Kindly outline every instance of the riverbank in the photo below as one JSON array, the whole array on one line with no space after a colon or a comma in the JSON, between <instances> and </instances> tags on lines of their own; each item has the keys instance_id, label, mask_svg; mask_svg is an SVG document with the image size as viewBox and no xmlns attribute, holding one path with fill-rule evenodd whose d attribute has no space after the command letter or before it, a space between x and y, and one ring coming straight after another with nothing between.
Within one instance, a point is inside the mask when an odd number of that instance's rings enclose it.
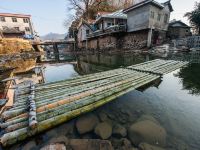
<instances>
[{"instance_id":1,"label":"riverbank","mask_svg":"<svg viewBox=\"0 0 200 150\"><path fill-rule=\"evenodd\" d=\"M34 51L32 46L30 42L27 40L22 39L18 38L1 38L0 41L0 55L11 54L17 54L25 52L30 52Z\"/></svg>"},{"instance_id":2,"label":"riverbank","mask_svg":"<svg viewBox=\"0 0 200 150\"><path fill-rule=\"evenodd\" d=\"M96 110L88 114L83 115L43 133L11 147L5 149L12 149L21 150L29 149L35 150L49 148L55 149L57 147L68 150L82 148L87 145L92 149L97 148L101 149L110 148L120 150L128 150L141 149L146 146L153 145L161 149L170 150L191 150L198 150L200 145L199 140L200 131L199 104L199 83L197 82L199 78L198 64L186 67L180 70L164 76L158 84L152 87L147 87L144 89L140 89L142 92L135 90ZM142 62L155 58L147 56L135 55L130 54L126 55L103 55L101 54L97 55L76 55L77 65L73 65L65 64L61 65L56 63L47 65L40 64L43 69L44 81L48 83L61 80L69 79L79 74L78 72L85 74L102 71L106 68L107 70ZM134 129L144 121L148 124L142 127L142 131L145 131L145 139L141 141L130 138L130 129L133 125L133 135L139 131ZM162 129L162 139L159 135L160 142L151 144L151 141L147 141L149 134L154 136L157 130L153 133L146 132L153 130L154 126L156 128ZM88 126L96 122L94 127L85 133L81 133L82 130L78 129L79 126L83 127L84 125L83 120L87 120L90 118L97 118L92 120ZM21 78L31 78L35 76L34 72L16 75ZM111 135L107 138L103 140L101 130L106 127L107 134L112 130ZM165 145L163 146L159 144L165 141ZM77 122L82 125L78 126ZM145 118L142 122L141 118ZM151 130L147 128L151 126ZM120 132L116 131L117 128Z\"/></svg>"}]
</instances>

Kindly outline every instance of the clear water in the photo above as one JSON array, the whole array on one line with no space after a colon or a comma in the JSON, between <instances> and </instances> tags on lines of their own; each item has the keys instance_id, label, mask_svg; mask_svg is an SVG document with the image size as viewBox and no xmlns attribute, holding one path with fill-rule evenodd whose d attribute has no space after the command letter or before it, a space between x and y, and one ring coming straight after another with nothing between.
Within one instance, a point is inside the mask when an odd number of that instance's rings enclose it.
<instances>
[{"instance_id":1,"label":"clear water","mask_svg":"<svg viewBox=\"0 0 200 150\"><path fill-rule=\"evenodd\" d=\"M126 126L128 126L136 120L143 114L149 114L156 118L166 130L168 135L166 148L170 149L179 150L185 149L194 150L200 150L200 77L200 64L192 64L182 69L163 76L162 80L153 86L147 87L143 89L133 91L98 109L97 111L106 111L114 116L119 114L128 120L122 123ZM75 58L76 63L74 64L65 63L45 64L40 63L42 66L43 77L45 82L52 82L71 78L80 75L103 71L139 63L156 58L154 56L126 54L127 55L107 55L99 54L97 55L77 55ZM64 130L61 126L54 129L53 130L55 134L62 134L58 131ZM130 113L128 118L120 112L127 109ZM42 137L40 142L46 142L48 138L44 134L38 137ZM74 133L73 138L82 138ZM27 75L34 74L34 72L24 74L23 77ZM18 145L14 148L23 146L24 142L20 146ZM16 74L16 76L22 76L22 74ZM38 65L37 61L34 65ZM121 120L114 120L117 121Z\"/></svg>"},{"instance_id":2,"label":"clear water","mask_svg":"<svg viewBox=\"0 0 200 150\"><path fill-rule=\"evenodd\" d=\"M57 64L53 65L47 64L49 65L45 65L43 70L43 74L45 83L54 82L58 81L63 80L69 79L78 75L78 73L74 70L74 66L71 64Z\"/></svg>"}]
</instances>

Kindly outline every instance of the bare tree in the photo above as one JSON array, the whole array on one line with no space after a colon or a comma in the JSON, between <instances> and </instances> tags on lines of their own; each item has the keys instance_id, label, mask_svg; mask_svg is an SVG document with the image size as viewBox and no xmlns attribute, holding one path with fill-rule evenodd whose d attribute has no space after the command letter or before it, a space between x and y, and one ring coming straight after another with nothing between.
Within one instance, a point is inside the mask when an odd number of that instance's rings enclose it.
<instances>
[{"instance_id":1,"label":"bare tree","mask_svg":"<svg viewBox=\"0 0 200 150\"><path fill-rule=\"evenodd\" d=\"M68 9L75 10L77 14L76 15L82 16L86 19L88 19L89 15L89 10L92 9L98 9L98 7L101 3L107 1L105 0L69 0L70 6L69 4Z\"/></svg>"}]
</instances>

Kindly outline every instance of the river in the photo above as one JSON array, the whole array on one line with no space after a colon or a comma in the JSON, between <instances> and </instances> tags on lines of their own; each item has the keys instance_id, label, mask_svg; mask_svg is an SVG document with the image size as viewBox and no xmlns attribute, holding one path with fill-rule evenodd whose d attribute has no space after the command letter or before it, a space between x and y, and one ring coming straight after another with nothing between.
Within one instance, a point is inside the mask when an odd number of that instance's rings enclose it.
<instances>
[{"instance_id":1,"label":"river","mask_svg":"<svg viewBox=\"0 0 200 150\"><path fill-rule=\"evenodd\" d=\"M102 112L107 113L111 121L118 123L127 128L134 122L143 115L149 115L154 117L166 131L167 135L166 146L164 148L174 150L200 150L200 71L200 64L191 64L186 67L163 76L161 80L152 85L130 92L108 104L99 108L92 113L97 114ZM92 54L88 55L84 54L80 55L62 55L58 61L54 60L56 57L48 55L30 59L21 59L5 61L3 62L3 66L9 68L15 68L14 70L10 70L5 72L1 72L1 80L11 75L19 77L18 81L19 83L25 80L30 79L36 83L51 82L68 79L76 76L94 73L131 65L136 64L157 58L159 56L132 54ZM35 149L39 148L48 142L52 137L57 136L64 130L69 130L69 132L64 134L67 138L98 138L92 134L84 136L78 134L74 126L76 119L67 123L35 137L27 141L15 145L8 149L21 149L30 141L36 141ZM113 137L109 138L112 142ZM2 84L1 87L5 87Z\"/></svg>"}]
</instances>

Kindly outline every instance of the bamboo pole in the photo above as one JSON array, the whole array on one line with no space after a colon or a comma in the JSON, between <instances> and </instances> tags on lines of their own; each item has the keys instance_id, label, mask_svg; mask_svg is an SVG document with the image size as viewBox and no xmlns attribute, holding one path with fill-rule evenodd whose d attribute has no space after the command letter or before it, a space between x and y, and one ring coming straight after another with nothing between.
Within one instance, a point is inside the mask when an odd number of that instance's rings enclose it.
<instances>
[{"instance_id":1,"label":"bamboo pole","mask_svg":"<svg viewBox=\"0 0 200 150\"><path fill-rule=\"evenodd\" d=\"M37 108L37 113L42 112L48 109L56 108L57 106L67 104L81 98L89 96L98 92L102 90L105 90L113 87L117 84L122 84L128 82L132 80L134 80L134 78L130 78L129 80L129 78L123 81L122 79L120 82L114 82L113 84L109 84L103 87L95 87L97 88L90 91L85 91L80 94L73 95L68 97L65 99L53 102L49 102L45 105ZM10 112L4 113L2 117L5 119L15 118L14 119L17 117L17 118L27 116L27 113L25 113L21 114L21 109L20 111L16 112L18 111L12 112L14 111Z\"/></svg>"},{"instance_id":2,"label":"bamboo pole","mask_svg":"<svg viewBox=\"0 0 200 150\"><path fill-rule=\"evenodd\" d=\"M19 113L15 113L18 114L19 114L26 111L24 110L22 111L21 109ZM153 72L152 70L151 72ZM170 64L171 66L171 63ZM167 65L167 67L168 67L168 66ZM45 102L45 104L46 104L46 103ZM39 104L39 106L40 106L40 105ZM22 107L23 107L23 106L22 105Z\"/></svg>"},{"instance_id":3,"label":"bamboo pole","mask_svg":"<svg viewBox=\"0 0 200 150\"><path fill-rule=\"evenodd\" d=\"M183 65L187 64L187 62L183 62L175 61L171 60L173 61L165 61L165 63L162 62L161 64L159 61L155 63L157 64L154 63L154 65L150 66L147 64L148 65L141 67L143 66L139 67L133 67L135 66L129 67L129 69L133 69L134 70L146 72L160 74L164 74L166 73L162 71L166 70L170 70L168 69L174 66L178 66L181 67L182 65L180 64L185 64Z\"/></svg>"},{"instance_id":4,"label":"bamboo pole","mask_svg":"<svg viewBox=\"0 0 200 150\"><path fill-rule=\"evenodd\" d=\"M15 143L19 141L25 140L27 138L32 136L49 129L67 121L79 115L93 110L105 104L122 95L143 85L158 79L158 78L156 75L154 78L146 80L147 81L143 82L142 83L135 86L130 86L130 88L128 88L121 92L114 94L113 95L103 99L90 105L88 105L79 109L74 110L58 116L52 118L44 121L38 124L38 125L35 129L30 131L28 128L24 128L7 134L5 134L1 137L0 141L4 147Z\"/></svg>"},{"instance_id":5,"label":"bamboo pole","mask_svg":"<svg viewBox=\"0 0 200 150\"><path fill-rule=\"evenodd\" d=\"M68 111L70 111L76 108L82 107L82 106L90 104L91 102L98 101L98 100L111 95L113 94L113 92L107 91L102 91L99 93L95 94L83 99L80 99L79 101L71 103L67 105L63 105L58 107L54 109L48 110L42 113L38 113L37 116L38 116L38 120L39 122L44 120L48 119L48 117L53 115L53 117L57 116L54 114L60 114L64 113ZM134 82L135 84L139 83L143 80L147 80L145 79L149 78L153 76L146 75L146 78L145 76L142 78L138 78L138 79L133 81L133 82L125 84L115 87L111 90L117 92L121 90L121 88L127 86L127 87ZM26 124L24 123L18 123L18 124L10 126L8 127L7 125L6 131L9 132L10 132L17 129L23 127L21 126L25 127ZM28 124L27 120L23 121L26 122ZM10 123L9 125L11 125Z\"/></svg>"},{"instance_id":6,"label":"bamboo pole","mask_svg":"<svg viewBox=\"0 0 200 150\"><path fill-rule=\"evenodd\" d=\"M63 82L66 84L62 84L64 83L58 85L57 86L57 81L56 83L52 83L51 87L46 87L42 89L38 89L39 87L35 90L39 93L37 94L42 93L45 91L43 90L48 90L49 92L49 89L61 87L62 88L63 86L67 87L65 86L69 86L71 87L77 85L84 84L90 82L98 81L99 80L109 78L120 75L122 75L125 71L126 73L125 69L119 69L118 72L116 71L111 74L105 75L102 73L100 74L100 72L98 77L96 77L98 76L94 77L92 76L93 79L91 80L92 79L88 80L86 77L87 80L85 82L84 77L83 75L83 79L81 79L83 80L79 79L79 82L71 83L74 81L69 82L69 84L67 81ZM26 94L23 94L25 98L26 98ZM102 76L100 77L99 77L100 75ZM67 84L65 83L66 82L67 82ZM75 85L73 85L74 83Z\"/></svg>"},{"instance_id":7,"label":"bamboo pole","mask_svg":"<svg viewBox=\"0 0 200 150\"><path fill-rule=\"evenodd\" d=\"M53 100L56 101L57 99L67 97L67 96L83 92L84 91L90 90L104 85L114 83L112 82L117 82L117 80L122 80L126 78L128 78L133 76L135 75L130 73L128 74L126 75L128 76L120 76L120 78L118 77L116 77L112 79L113 81L107 79L105 80L94 83L95 85L96 86L90 85L85 85L80 88L81 90L81 91L77 89L72 88L70 92L63 91L56 94L60 96L56 96L54 92L53 96L51 91L51 95L48 96L52 98L50 99L46 99L47 98L46 96L44 97L40 97L40 99L45 99L49 104L49 101L53 102ZM4 118L8 118L3 116L10 116L8 115L13 114L17 115L21 113L26 112L26 101L24 105L20 105L19 107L15 107L15 109L12 109L11 111L3 112L5 113L1 116ZM42 106L39 100L39 103L36 102L37 106L38 107ZM48 103L42 103L44 105ZM73 93L72 93L73 91L77 91ZM37 101L36 97L35 100L35 101ZM104 81L104 83L100 83L102 82ZM19 109L22 108L24 109Z\"/></svg>"},{"instance_id":8,"label":"bamboo pole","mask_svg":"<svg viewBox=\"0 0 200 150\"><path fill-rule=\"evenodd\" d=\"M31 94L28 98L29 104L29 125L31 128L35 128L36 127L38 122L37 123L36 110L36 104L34 98L35 100L35 86L31 84L30 88L31 90Z\"/></svg>"}]
</instances>

